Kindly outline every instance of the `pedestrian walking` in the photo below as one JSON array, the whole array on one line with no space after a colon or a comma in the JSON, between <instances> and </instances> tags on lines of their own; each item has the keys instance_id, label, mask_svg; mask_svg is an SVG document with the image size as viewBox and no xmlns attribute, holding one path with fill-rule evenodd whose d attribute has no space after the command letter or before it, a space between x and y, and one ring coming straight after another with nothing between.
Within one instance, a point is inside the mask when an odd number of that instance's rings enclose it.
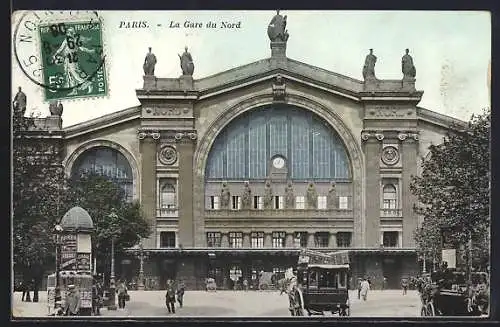
<instances>
[{"instance_id":1,"label":"pedestrian walking","mask_svg":"<svg viewBox=\"0 0 500 327\"><path fill-rule=\"evenodd\" d=\"M100 315L100 309L102 305L102 290L100 286L100 284L97 278L97 276L95 276L93 281L92 290L92 307L93 315L98 316Z\"/></svg>"},{"instance_id":2,"label":"pedestrian walking","mask_svg":"<svg viewBox=\"0 0 500 327\"><path fill-rule=\"evenodd\" d=\"M243 286L245 291L248 291L249 284L247 279L245 278L243 281Z\"/></svg>"},{"instance_id":3,"label":"pedestrian walking","mask_svg":"<svg viewBox=\"0 0 500 327\"><path fill-rule=\"evenodd\" d=\"M173 286L173 282L170 280L168 280L167 283L166 301L166 305L169 313L175 313L175 291Z\"/></svg>"},{"instance_id":4,"label":"pedestrian walking","mask_svg":"<svg viewBox=\"0 0 500 327\"><path fill-rule=\"evenodd\" d=\"M123 309L125 308L126 300L128 293L127 286L126 288L125 282L121 281L120 282L117 289L118 296L118 300L119 308Z\"/></svg>"},{"instance_id":5,"label":"pedestrian walking","mask_svg":"<svg viewBox=\"0 0 500 327\"><path fill-rule=\"evenodd\" d=\"M22 291L23 289L22 297L22 301L31 302L30 291L30 281L26 280L22 282Z\"/></svg>"},{"instance_id":6,"label":"pedestrian walking","mask_svg":"<svg viewBox=\"0 0 500 327\"><path fill-rule=\"evenodd\" d=\"M183 298L185 291L185 285L183 281L181 281L178 286L176 294L177 294L177 300L179 304L179 307L182 308L183 306Z\"/></svg>"},{"instance_id":7,"label":"pedestrian walking","mask_svg":"<svg viewBox=\"0 0 500 327\"><path fill-rule=\"evenodd\" d=\"M364 278L361 284L361 289L360 294L363 299L363 301L365 301L367 300L367 296L368 292L370 289L370 285L367 279L365 278Z\"/></svg>"},{"instance_id":8,"label":"pedestrian walking","mask_svg":"<svg viewBox=\"0 0 500 327\"><path fill-rule=\"evenodd\" d=\"M79 315L80 305L80 296L79 292L76 288L75 285L69 285L68 288L69 292L66 296L64 310L63 308L64 315L69 316L77 316Z\"/></svg>"},{"instance_id":9,"label":"pedestrian walking","mask_svg":"<svg viewBox=\"0 0 500 327\"><path fill-rule=\"evenodd\" d=\"M408 284L408 280L407 278L403 278L401 281L401 286L403 291L403 295L406 295L407 294Z\"/></svg>"},{"instance_id":10,"label":"pedestrian walking","mask_svg":"<svg viewBox=\"0 0 500 327\"><path fill-rule=\"evenodd\" d=\"M388 281L387 277L384 276L383 278L382 289L383 290L387 289L387 285Z\"/></svg>"},{"instance_id":11,"label":"pedestrian walking","mask_svg":"<svg viewBox=\"0 0 500 327\"><path fill-rule=\"evenodd\" d=\"M361 294L362 282L363 281L362 278L358 278L358 299L361 299L360 292Z\"/></svg>"}]
</instances>

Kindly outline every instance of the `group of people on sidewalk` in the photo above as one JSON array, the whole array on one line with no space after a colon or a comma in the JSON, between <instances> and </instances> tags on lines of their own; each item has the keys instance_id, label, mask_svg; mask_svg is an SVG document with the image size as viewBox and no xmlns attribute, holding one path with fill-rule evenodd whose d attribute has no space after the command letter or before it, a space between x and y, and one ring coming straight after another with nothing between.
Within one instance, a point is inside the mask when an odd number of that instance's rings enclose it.
<instances>
[{"instance_id":1,"label":"group of people on sidewalk","mask_svg":"<svg viewBox=\"0 0 500 327\"><path fill-rule=\"evenodd\" d=\"M176 289L174 283L172 280L167 280L167 291L165 296L168 313L175 313L175 306L176 298L180 308L184 307L183 306L183 299L185 291L185 285L183 281L180 281L178 284Z\"/></svg>"},{"instance_id":2,"label":"group of people on sidewalk","mask_svg":"<svg viewBox=\"0 0 500 327\"><path fill-rule=\"evenodd\" d=\"M366 278L358 278L358 299L362 298L365 302L367 299L368 292L372 289L372 283L370 279L371 278L364 277ZM403 294L403 295L407 295L408 288L409 286L409 282L407 278L402 278L401 281L401 286ZM382 290L388 289L387 288L388 281L386 277L383 277Z\"/></svg>"}]
</instances>

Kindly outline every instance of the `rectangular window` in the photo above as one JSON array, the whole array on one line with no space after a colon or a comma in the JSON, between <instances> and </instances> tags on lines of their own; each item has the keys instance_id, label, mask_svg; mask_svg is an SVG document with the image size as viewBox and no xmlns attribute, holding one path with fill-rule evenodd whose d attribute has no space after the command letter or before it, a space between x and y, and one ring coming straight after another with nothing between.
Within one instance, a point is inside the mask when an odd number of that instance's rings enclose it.
<instances>
[{"instance_id":1,"label":"rectangular window","mask_svg":"<svg viewBox=\"0 0 500 327\"><path fill-rule=\"evenodd\" d=\"M208 232L207 235L207 246L210 247L221 247L221 233L219 232Z\"/></svg>"},{"instance_id":2,"label":"rectangular window","mask_svg":"<svg viewBox=\"0 0 500 327\"><path fill-rule=\"evenodd\" d=\"M220 209L220 205L219 198L218 196L210 196L210 209L212 209L216 210Z\"/></svg>"},{"instance_id":3,"label":"rectangular window","mask_svg":"<svg viewBox=\"0 0 500 327\"><path fill-rule=\"evenodd\" d=\"M352 232L338 232L337 235L337 247L342 248L351 247Z\"/></svg>"},{"instance_id":4,"label":"rectangular window","mask_svg":"<svg viewBox=\"0 0 500 327\"><path fill-rule=\"evenodd\" d=\"M305 197L303 196L297 196L296 199L295 203L296 205L296 209L305 209Z\"/></svg>"},{"instance_id":5,"label":"rectangular window","mask_svg":"<svg viewBox=\"0 0 500 327\"><path fill-rule=\"evenodd\" d=\"M274 208L277 209L283 209L284 207L284 197L282 196L275 196L274 199Z\"/></svg>"},{"instance_id":6,"label":"rectangular window","mask_svg":"<svg viewBox=\"0 0 500 327\"><path fill-rule=\"evenodd\" d=\"M241 197L239 196L232 196L232 209L235 210L240 210L241 208Z\"/></svg>"},{"instance_id":7,"label":"rectangular window","mask_svg":"<svg viewBox=\"0 0 500 327\"><path fill-rule=\"evenodd\" d=\"M398 247L398 243L399 233L398 231L385 231L387 232L383 232L383 246L386 247Z\"/></svg>"},{"instance_id":8,"label":"rectangular window","mask_svg":"<svg viewBox=\"0 0 500 327\"><path fill-rule=\"evenodd\" d=\"M272 247L275 248L281 248L285 247L285 232L273 232L272 235Z\"/></svg>"},{"instance_id":9,"label":"rectangular window","mask_svg":"<svg viewBox=\"0 0 500 327\"><path fill-rule=\"evenodd\" d=\"M229 235L229 246L232 248L242 248L243 238L242 232L230 232Z\"/></svg>"},{"instance_id":10,"label":"rectangular window","mask_svg":"<svg viewBox=\"0 0 500 327\"><path fill-rule=\"evenodd\" d=\"M256 209L262 210L264 206L263 197L261 196L254 196L254 199L253 208Z\"/></svg>"},{"instance_id":11,"label":"rectangular window","mask_svg":"<svg viewBox=\"0 0 500 327\"><path fill-rule=\"evenodd\" d=\"M252 232L251 235L251 247L254 248L263 248L264 246L264 232Z\"/></svg>"},{"instance_id":12,"label":"rectangular window","mask_svg":"<svg viewBox=\"0 0 500 327\"><path fill-rule=\"evenodd\" d=\"M318 196L317 201L317 208L320 209L326 209L327 207L327 197L325 196Z\"/></svg>"},{"instance_id":13,"label":"rectangular window","mask_svg":"<svg viewBox=\"0 0 500 327\"><path fill-rule=\"evenodd\" d=\"M320 248L327 248L329 245L329 233L327 232L317 232L315 235L315 247Z\"/></svg>"},{"instance_id":14,"label":"rectangular window","mask_svg":"<svg viewBox=\"0 0 500 327\"><path fill-rule=\"evenodd\" d=\"M160 247L163 248L175 248L176 246L176 237L175 232L160 232Z\"/></svg>"},{"instance_id":15,"label":"rectangular window","mask_svg":"<svg viewBox=\"0 0 500 327\"><path fill-rule=\"evenodd\" d=\"M348 209L348 197L344 196L340 196L339 199L339 209Z\"/></svg>"}]
</instances>

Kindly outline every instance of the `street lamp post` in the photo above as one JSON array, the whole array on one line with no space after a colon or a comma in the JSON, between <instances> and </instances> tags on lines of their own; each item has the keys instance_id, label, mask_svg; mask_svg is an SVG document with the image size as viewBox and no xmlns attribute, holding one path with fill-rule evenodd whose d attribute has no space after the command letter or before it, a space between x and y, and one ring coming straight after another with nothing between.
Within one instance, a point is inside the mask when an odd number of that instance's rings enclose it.
<instances>
[{"instance_id":1,"label":"street lamp post","mask_svg":"<svg viewBox=\"0 0 500 327\"><path fill-rule=\"evenodd\" d=\"M61 300L61 295L59 281L60 260L61 252L60 245L61 247L61 234L63 230L62 226L58 224L57 224L54 229L55 234L56 248L56 262L55 281L54 308L57 308L58 304Z\"/></svg>"},{"instance_id":2,"label":"street lamp post","mask_svg":"<svg viewBox=\"0 0 500 327\"><path fill-rule=\"evenodd\" d=\"M143 290L145 289L144 280L144 251L142 243L139 245L140 253L140 257L139 255L140 262L139 277L138 286L138 290Z\"/></svg>"},{"instance_id":3,"label":"street lamp post","mask_svg":"<svg viewBox=\"0 0 500 327\"><path fill-rule=\"evenodd\" d=\"M424 252L423 257L423 266L422 270L424 271L422 271L425 275L426 271L426 256Z\"/></svg>"},{"instance_id":4,"label":"street lamp post","mask_svg":"<svg viewBox=\"0 0 500 327\"><path fill-rule=\"evenodd\" d=\"M115 273L114 268L115 264L114 249L114 236L112 236L111 241L111 265L110 280L109 297L109 301L108 310L117 310L116 301L116 294L115 277Z\"/></svg>"}]
</instances>

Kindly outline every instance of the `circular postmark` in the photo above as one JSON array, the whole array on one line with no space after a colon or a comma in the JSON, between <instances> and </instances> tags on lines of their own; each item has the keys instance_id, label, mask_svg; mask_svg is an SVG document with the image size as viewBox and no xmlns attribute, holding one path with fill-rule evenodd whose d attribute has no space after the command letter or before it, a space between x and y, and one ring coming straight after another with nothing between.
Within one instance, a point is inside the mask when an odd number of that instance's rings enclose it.
<instances>
[{"instance_id":1,"label":"circular postmark","mask_svg":"<svg viewBox=\"0 0 500 327\"><path fill-rule=\"evenodd\" d=\"M162 148L159 155L159 159L162 164L167 165L173 165L177 160L177 152L175 148L169 145L167 145Z\"/></svg>"},{"instance_id":2,"label":"circular postmark","mask_svg":"<svg viewBox=\"0 0 500 327\"><path fill-rule=\"evenodd\" d=\"M15 57L20 69L35 84L45 89L45 100L51 100L87 96L98 96L106 93L107 89L104 65L105 61L102 32L102 22L96 11L26 11L24 12L16 12L18 20L14 30L13 41L13 48Z\"/></svg>"},{"instance_id":3,"label":"circular postmark","mask_svg":"<svg viewBox=\"0 0 500 327\"><path fill-rule=\"evenodd\" d=\"M399 153L397 149L393 146L388 146L383 149L382 155L382 159L383 163L389 166L390 165L395 165L399 160Z\"/></svg>"}]
</instances>

